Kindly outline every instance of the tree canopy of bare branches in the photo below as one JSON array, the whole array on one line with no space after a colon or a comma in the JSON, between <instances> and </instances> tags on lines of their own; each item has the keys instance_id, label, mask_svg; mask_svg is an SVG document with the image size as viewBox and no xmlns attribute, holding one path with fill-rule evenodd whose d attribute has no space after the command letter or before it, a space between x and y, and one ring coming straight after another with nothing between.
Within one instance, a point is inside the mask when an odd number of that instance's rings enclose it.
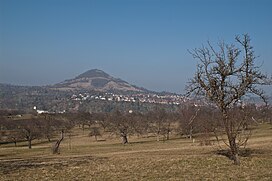
<instances>
[{"instance_id":1,"label":"tree canopy of bare branches","mask_svg":"<svg viewBox=\"0 0 272 181\"><path fill-rule=\"evenodd\" d=\"M266 99L264 91L260 87L260 85L271 85L271 79L260 71L260 66L255 63L256 58L249 35L246 34L242 36L236 36L235 40L235 44L227 44L223 42L218 44L218 50L209 41L207 46L202 46L201 48L197 48L190 51L193 57L199 61L195 75L190 81L187 87L187 95L199 95L207 98L218 107L221 113L223 125L228 138L228 145L231 151L232 159L234 160L234 164L239 165L240 163L238 153L239 155L239 146L237 143L237 138L239 133L237 125L240 124L233 124L234 119L230 119L229 110L239 102L245 96L249 94L253 94L258 96L263 99L266 104Z\"/></svg>"}]
</instances>

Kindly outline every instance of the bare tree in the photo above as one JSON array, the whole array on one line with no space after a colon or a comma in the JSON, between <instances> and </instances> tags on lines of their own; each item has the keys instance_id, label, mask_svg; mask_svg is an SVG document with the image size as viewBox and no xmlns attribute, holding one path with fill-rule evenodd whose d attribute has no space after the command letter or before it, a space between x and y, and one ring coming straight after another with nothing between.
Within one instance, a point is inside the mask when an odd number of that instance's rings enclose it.
<instances>
[{"instance_id":1,"label":"bare tree","mask_svg":"<svg viewBox=\"0 0 272 181\"><path fill-rule=\"evenodd\" d=\"M83 134L85 130L85 126L88 126L90 128L93 123L92 119L92 115L88 112L79 112L77 115L77 120L80 126L81 124L82 128Z\"/></svg>"},{"instance_id":2,"label":"bare tree","mask_svg":"<svg viewBox=\"0 0 272 181\"><path fill-rule=\"evenodd\" d=\"M129 143L128 142L128 135L132 130L130 124L131 120L123 113L118 110L113 111L115 112L110 113L109 120L110 118L109 126L110 131L115 133L119 134L122 139L122 143L125 144Z\"/></svg>"},{"instance_id":3,"label":"bare tree","mask_svg":"<svg viewBox=\"0 0 272 181\"><path fill-rule=\"evenodd\" d=\"M220 128L221 131L222 129L222 127L219 121L216 120L220 120L220 115L218 109L212 106L201 106L201 108L200 108L197 116L194 122L194 130L196 133L200 133L198 137L198 138L200 141L200 145L212 145L211 135L215 135L213 134L217 131L216 128Z\"/></svg>"},{"instance_id":4,"label":"bare tree","mask_svg":"<svg viewBox=\"0 0 272 181\"><path fill-rule=\"evenodd\" d=\"M267 114L269 116L267 116L270 124L272 124L272 109L271 105L268 109Z\"/></svg>"},{"instance_id":5,"label":"bare tree","mask_svg":"<svg viewBox=\"0 0 272 181\"><path fill-rule=\"evenodd\" d=\"M157 140L158 141L160 141L160 136L168 137L169 139L170 127L171 123L169 119L168 120L169 116L166 111L166 110L160 107L155 107L155 109L154 110L149 112L147 116L149 120L150 128L151 131L156 134Z\"/></svg>"},{"instance_id":6,"label":"bare tree","mask_svg":"<svg viewBox=\"0 0 272 181\"><path fill-rule=\"evenodd\" d=\"M180 130L184 136L185 135L191 139L193 138L193 134L195 125L195 120L198 115L200 108L193 104L189 104L187 105L182 105L180 110L181 118L179 123L180 129Z\"/></svg>"},{"instance_id":7,"label":"bare tree","mask_svg":"<svg viewBox=\"0 0 272 181\"><path fill-rule=\"evenodd\" d=\"M198 48L190 52L194 58L199 60L194 78L191 79L187 88L187 94L190 95L194 94L204 96L216 105L221 112L223 125L228 139L228 145L230 149L232 158L234 160L234 164L238 165L240 164L239 155L239 146L237 143L237 138L240 130L230 117L229 110L240 100L247 94L254 94L260 97L266 102L266 99L264 95L264 91L259 88L259 85L266 85L271 84L270 79L260 71L260 67L256 65L255 61L256 57L254 54L253 48L250 44L250 37L246 34L241 37L236 35L235 44L228 45L223 42L219 44L219 49L215 49L208 41L207 47Z\"/></svg>"},{"instance_id":8,"label":"bare tree","mask_svg":"<svg viewBox=\"0 0 272 181\"><path fill-rule=\"evenodd\" d=\"M24 135L20 129L19 129L17 124L16 121L9 119L11 118L0 117L0 135L2 139L0 139L1 141L8 142L13 142L15 147L17 146L17 142L22 141L25 139Z\"/></svg>"},{"instance_id":9,"label":"bare tree","mask_svg":"<svg viewBox=\"0 0 272 181\"><path fill-rule=\"evenodd\" d=\"M38 118L40 121L42 128L41 133L47 138L50 143L51 139L52 138L53 138L58 134L60 133L60 138L56 140L57 141L52 144L52 153L54 154L58 154L60 153L59 149L60 145L64 138L64 132L69 133L68 135L69 139L69 148L71 148L71 130L74 126L74 123L70 120L74 118L74 117L68 114L42 114L44 115L40 115Z\"/></svg>"},{"instance_id":10,"label":"bare tree","mask_svg":"<svg viewBox=\"0 0 272 181\"><path fill-rule=\"evenodd\" d=\"M61 131L61 135L60 139L57 140L55 144L52 145L52 153L55 154L59 154L60 152L59 153L59 148L60 144L64 138L64 134L63 136L64 131L62 129Z\"/></svg>"},{"instance_id":11,"label":"bare tree","mask_svg":"<svg viewBox=\"0 0 272 181\"><path fill-rule=\"evenodd\" d=\"M42 137L42 130L41 121L37 119L29 119L25 120L16 120L16 123L18 127L21 132L21 133L28 143L28 148L31 149L32 147L32 141L34 140Z\"/></svg>"},{"instance_id":12,"label":"bare tree","mask_svg":"<svg viewBox=\"0 0 272 181\"><path fill-rule=\"evenodd\" d=\"M178 122L179 116L179 114L175 112L167 112L166 119L163 125L162 131L162 135L163 135L165 140L169 140L170 138L170 134L176 129L176 125L174 125Z\"/></svg>"},{"instance_id":13,"label":"bare tree","mask_svg":"<svg viewBox=\"0 0 272 181\"><path fill-rule=\"evenodd\" d=\"M48 141L49 142L51 142L51 139L55 136L55 132L57 132L59 128L60 127L62 126L64 121L60 121L57 117L56 115L46 114L48 113L44 114L38 115L38 120L39 118L42 128L42 130L41 131L43 135Z\"/></svg>"},{"instance_id":14,"label":"bare tree","mask_svg":"<svg viewBox=\"0 0 272 181\"><path fill-rule=\"evenodd\" d=\"M15 129L14 130L10 130L6 131L6 138L7 140L5 141L12 142L13 142L15 147L17 147L17 142L22 141L24 138L21 132L19 131L21 130Z\"/></svg>"},{"instance_id":15,"label":"bare tree","mask_svg":"<svg viewBox=\"0 0 272 181\"><path fill-rule=\"evenodd\" d=\"M99 141L97 139L97 137L102 135L101 134L99 127L92 127L89 134L90 137L94 136L95 137L95 141Z\"/></svg>"},{"instance_id":16,"label":"bare tree","mask_svg":"<svg viewBox=\"0 0 272 181\"><path fill-rule=\"evenodd\" d=\"M271 118L272 114L272 109L271 105L269 106L263 106L259 108L259 112L262 114L260 115L259 116L262 121L263 122L267 122L271 124L272 124L272 116Z\"/></svg>"}]
</instances>

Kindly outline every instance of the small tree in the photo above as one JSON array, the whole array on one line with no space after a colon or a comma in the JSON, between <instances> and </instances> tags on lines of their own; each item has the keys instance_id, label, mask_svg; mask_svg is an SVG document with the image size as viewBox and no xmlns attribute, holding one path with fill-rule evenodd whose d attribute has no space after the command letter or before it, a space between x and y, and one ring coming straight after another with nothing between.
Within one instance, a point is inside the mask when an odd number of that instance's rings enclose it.
<instances>
[{"instance_id":1,"label":"small tree","mask_svg":"<svg viewBox=\"0 0 272 181\"><path fill-rule=\"evenodd\" d=\"M89 134L90 137L94 136L95 137L95 141L97 141L97 136L101 136L101 133L99 127L92 127Z\"/></svg>"},{"instance_id":2,"label":"small tree","mask_svg":"<svg viewBox=\"0 0 272 181\"><path fill-rule=\"evenodd\" d=\"M149 125L148 124L147 120L144 115L138 112L134 112L126 114L127 119L131 120L130 121L130 128L133 132L134 133L139 137L140 135L143 136L144 134L148 134Z\"/></svg>"},{"instance_id":3,"label":"small tree","mask_svg":"<svg viewBox=\"0 0 272 181\"><path fill-rule=\"evenodd\" d=\"M191 139L193 138L193 134L195 125L195 121L198 115L200 108L199 108L193 104L188 104L190 105L185 105L181 106L180 112L181 116L181 118L179 123L181 133L185 135Z\"/></svg>"},{"instance_id":4,"label":"small tree","mask_svg":"<svg viewBox=\"0 0 272 181\"><path fill-rule=\"evenodd\" d=\"M22 134L18 129L13 129L15 130L10 130L6 132L7 141L12 142L13 142L15 147L17 147L17 142L18 142L24 139L23 135Z\"/></svg>"},{"instance_id":5,"label":"small tree","mask_svg":"<svg viewBox=\"0 0 272 181\"><path fill-rule=\"evenodd\" d=\"M33 119L19 120L14 120L15 123L17 127L20 132L20 136L21 134L27 142L28 144L28 148L31 149L32 147L32 141L36 139L38 139L42 137L42 122L40 120L32 118Z\"/></svg>"},{"instance_id":6,"label":"small tree","mask_svg":"<svg viewBox=\"0 0 272 181\"><path fill-rule=\"evenodd\" d=\"M152 132L156 134L157 141L160 141L160 136L164 136L165 138L169 137L171 123L169 119L169 115L167 114L166 110L160 107L155 107L155 109L154 110L149 112L147 116L148 116L150 126L149 126Z\"/></svg>"},{"instance_id":7,"label":"small tree","mask_svg":"<svg viewBox=\"0 0 272 181\"><path fill-rule=\"evenodd\" d=\"M17 121L11 120L11 119L9 120L4 117L0 117L0 140L7 142L13 142L15 147L17 146L17 142L25 139L24 135L20 129L18 129Z\"/></svg>"},{"instance_id":8,"label":"small tree","mask_svg":"<svg viewBox=\"0 0 272 181\"><path fill-rule=\"evenodd\" d=\"M110 122L109 126L110 131L114 132L120 135L123 144L127 144L128 142L128 134L132 132L132 130L130 125L130 121L132 121L127 117L126 117L124 113L122 113L118 110L113 111L115 112L110 113L109 120L110 118Z\"/></svg>"},{"instance_id":9,"label":"small tree","mask_svg":"<svg viewBox=\"0 0 272 181\"><path fill-rule=\"evenodd\" d=\"M254 54L253 48L250 44L250 37L246 34L241 37L236 35L236 45L232 44L230 45L223 43L225 42L219 44L219 48L217 51L208 41L208 46L191 51L192 56L200 61L197 66L197 70L194 77L190 81L187 87L187 94L190 95L194 94L204 96L217 106L221 113L223 126L228 139L228 145L230 149L232 158L234 160L234 164L239 165L240 161L238 156L239 152L239 146L237 143L237 138L240 132L239 124L234 123L232 118L230 120L229 110L240 100L247 94L254 94L260 97L265 101L264 91L259 88L259 85L267 85L271 83L270 79L266 75L262 74L255 62L256 58Z\"/></svg>"},{"instance_id":10,"label":"small tree","mask_svg":"<svg viewBox=\"0 0 272 181\"><path fill-rule=\"evenodd\" d=\"M97 125L102 128L102 133L107 131L107 129L109 126L109 116L111 116L107 113L102 112L98 113L92 113L92 119L95 124L99 124Z\"/></svg>"},{"instance_id":11,"label":"small tree","mask_svg":"<svg viewBox=\"0 0 272 181\"><path fill-rule=\"evenodd\" d=\"M64 131L62 130L61 129L61 134L60 139L57 140L52 146L52 153L55 154L59 154L60 152L59 153L59 148L60 144L64 138L64 134L63 136Z\"/></svg>"},{"instance_id":12,"label":"small tree","mask_svg":"<svg viewBox=\"0 0 272 181\"><path fill-rule=\"evenodd\" d=\"M44 137L49 141L47 142L51 142L51 140L55 135L55 133L59 131L59 128L63 126L64 122L64 121L57 117L57 115L49 114L41 114L43 115L39 115L38 120L39 118L42 128L41 133L43 134L43 138Z\"/></svg>"}]
</instances>

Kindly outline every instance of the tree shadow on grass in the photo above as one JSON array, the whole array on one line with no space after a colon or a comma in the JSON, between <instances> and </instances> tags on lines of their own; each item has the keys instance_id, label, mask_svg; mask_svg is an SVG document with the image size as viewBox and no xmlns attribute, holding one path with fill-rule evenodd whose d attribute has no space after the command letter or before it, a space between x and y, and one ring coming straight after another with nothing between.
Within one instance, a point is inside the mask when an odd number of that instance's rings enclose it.
<instances>
[{"instance_id":1,"label":"tree shadow on grass","mask_svg":"<svg viewBox=\"0 0 272 181\"><path fill-rule=\"evenodd\" d=\"M242 157L252 157L254 155L260 155L267 154L268 152L267 150L261 149L253 149L247 148L245 149L241 149L239 152L239 156ZM233 160L231 153L232 152L228 149L223 149L219 150L212 152L218 155L224 156L230 159L231 160Z\"/></svg>"}]
</instances>

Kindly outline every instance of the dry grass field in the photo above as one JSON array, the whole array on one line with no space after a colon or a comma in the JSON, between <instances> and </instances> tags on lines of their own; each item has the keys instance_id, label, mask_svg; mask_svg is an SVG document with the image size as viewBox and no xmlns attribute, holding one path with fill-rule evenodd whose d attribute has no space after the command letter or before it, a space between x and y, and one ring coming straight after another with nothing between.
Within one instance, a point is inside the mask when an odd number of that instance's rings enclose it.
<instances>
[{"instance_id":1,"label":"dry grass field","mask_svg":"<svg viewBox=\"0 0 272 181\"><path fill-rule=\"evenodd\" d=\"M157 180L255 180L272 180L272 125L268 124L263 124L253 130L253 135L249 141L248 146L251 154L246 157L241 157L241 166L236 166L226 157L215 153L219 146L216 142L211 146L200 146L198 140L193 144L189 139L181 138L177 138L166 141L157 142L154 137L146 138L139 138L129 137L129 145L121 145L119 138L95 142L94 139L87 136L87 131L84 135L80 130L73 130L77 134L69 140L67 136L61 145L61 153L58 155L51 155L51 143L37 141L30 150L21 143L16 148L12 145L1 145L0 150L0 180L92 180Z\"/></svg>"}]
</instances>

